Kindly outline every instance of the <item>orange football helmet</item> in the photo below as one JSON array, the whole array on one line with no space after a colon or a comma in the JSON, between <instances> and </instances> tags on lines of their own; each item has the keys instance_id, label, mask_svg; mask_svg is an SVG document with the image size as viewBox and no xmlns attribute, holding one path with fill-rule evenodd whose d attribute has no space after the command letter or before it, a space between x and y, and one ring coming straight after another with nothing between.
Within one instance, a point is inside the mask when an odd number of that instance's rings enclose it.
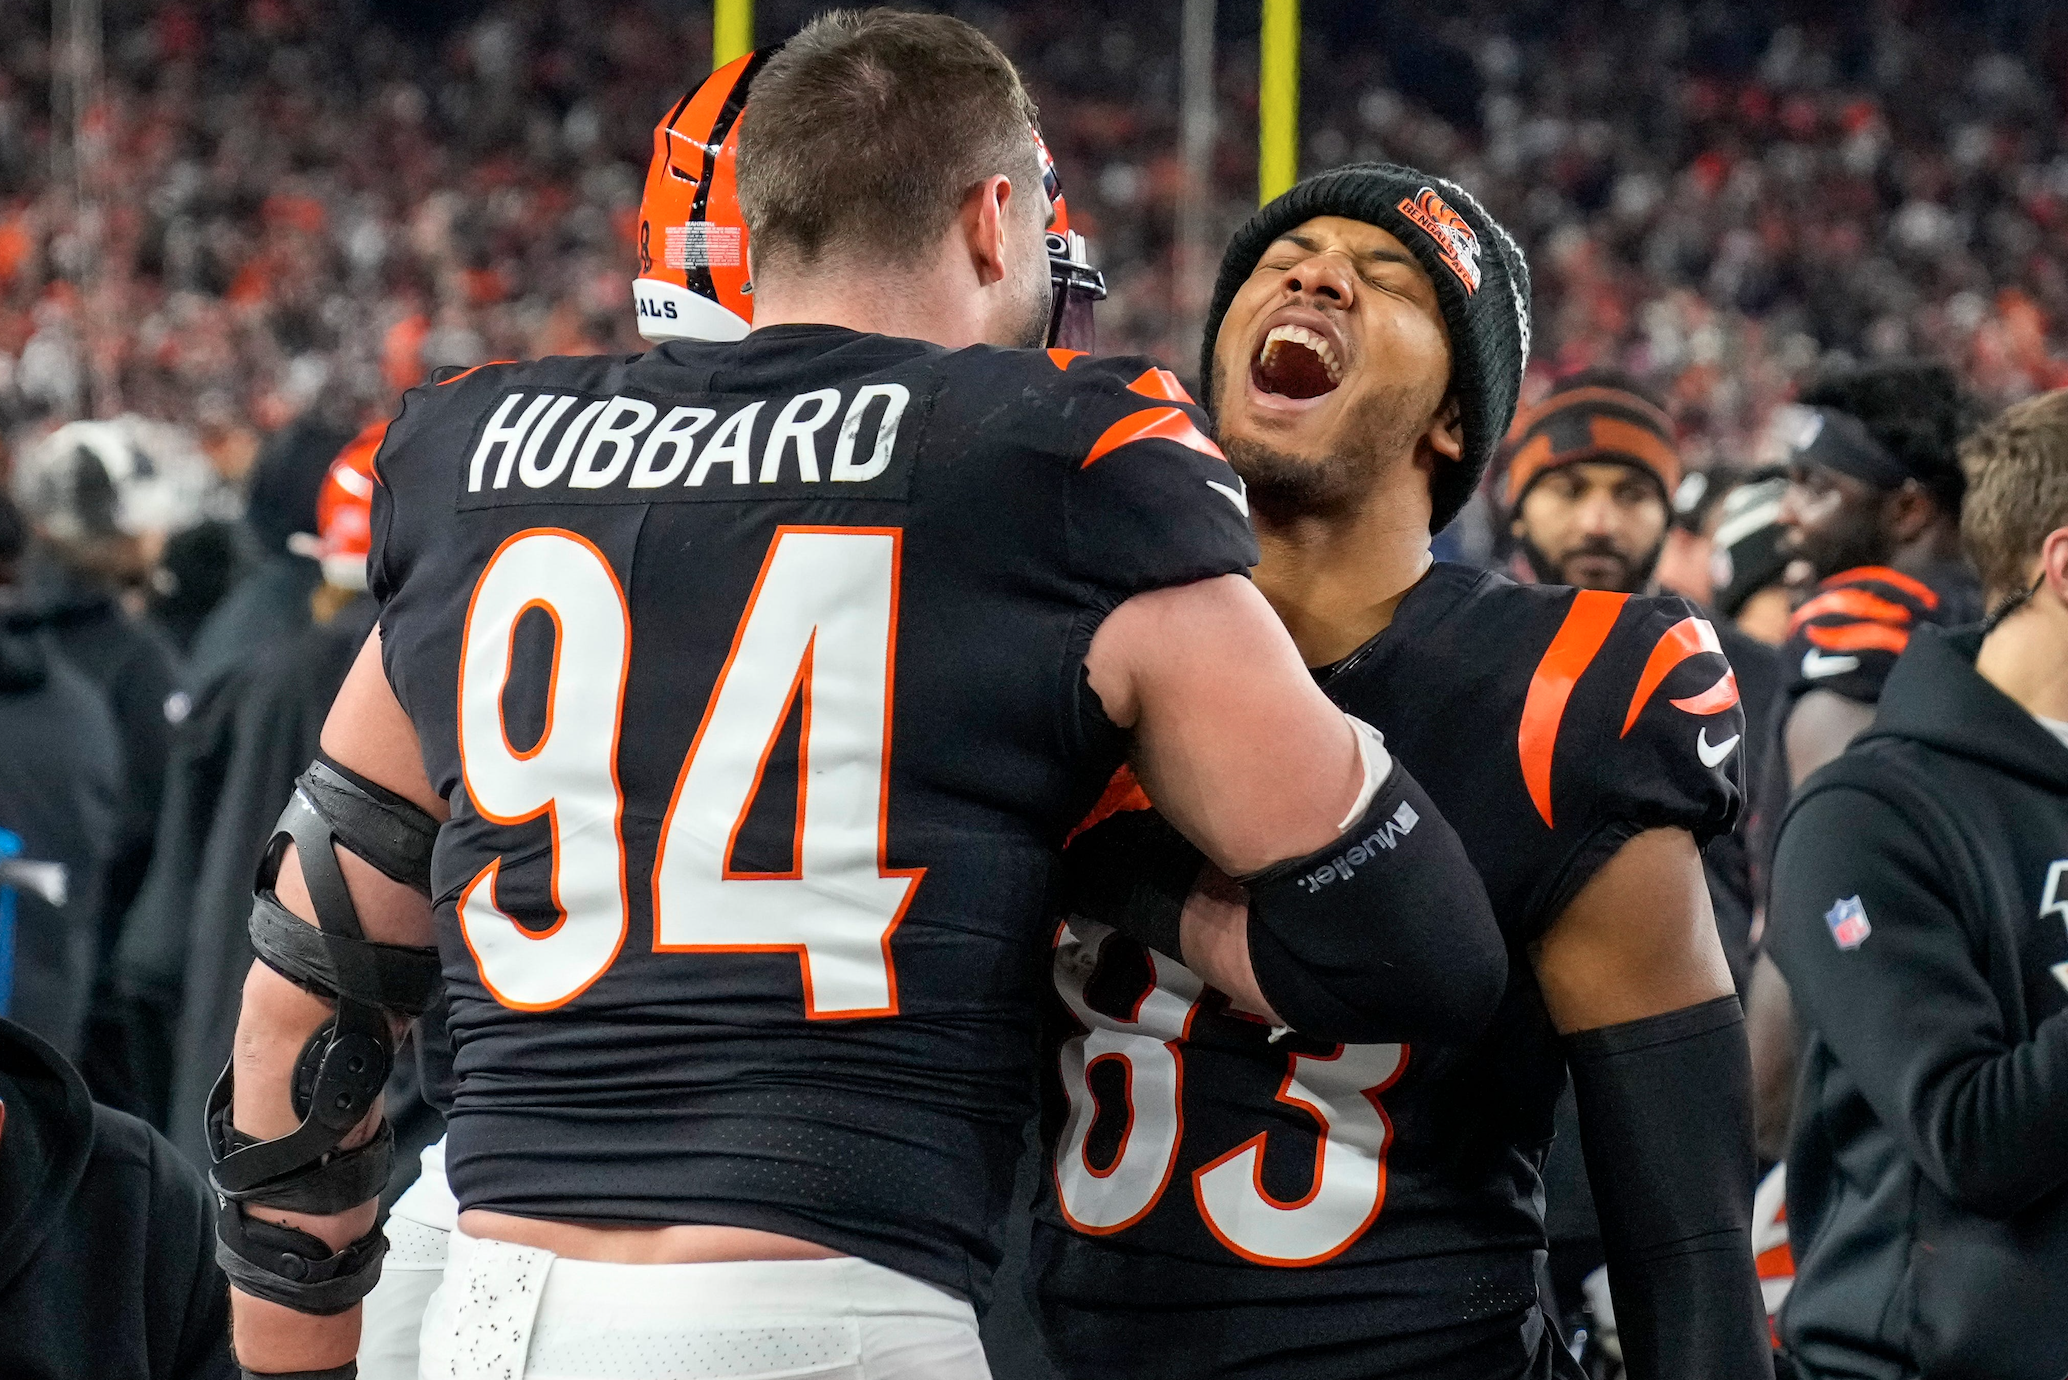
<instances>
[{"instance_id":1,"label":"orange football helmet","mask_svg":"<svg viewBox=\"0 0 2068 1380\"><path fill-rule=\"evenodd\" d=\"M701 87L677 103L657 126L639 219L639 271L633 283L641 337L655 343L675 339L736 340L751 330L753 310L747 263L748 234L738 205L736 175L739 123L753 78L777 48L754 51L714 71ZM1102 275L1090 264L1085 238L1071 230L1053 161L1037 129L1034 136L1055 218L1045 237L1051 267L1052 303L1047 344L1088 351L1093 347L1092 304L1108 295Z\"/></svg>"},{"instance_id":2,"label":"orange football helmet","mask_svg":"<svg viewBox=\"0 0 2068 1380\"><path fill-rule=\"evenodd\" d=\"M367 567L371 546L371 505L374 488L373 463L389 424L385 419L367 426L334 459L319 490L316 513L318 530L308 552L320 561L325 582L341 588L362 591L367 588Z\"/></svg>"},{"instance_id":3,"label":"orange football helmet","mask_svg":"<svg viewBox=\"0 0 2068 1380\"><path fill-rule=\"evenodd\" d=\"M735 177L739 121L753 77L773 54L773 48L752 52L714 71L697 90L681 99L657 125L638 226L638 272L633 288L641 336L652 343L675 339L737 340L751 329L752 303L747 264L747 234L738 203Z\"/></svg>"}]
</instances>

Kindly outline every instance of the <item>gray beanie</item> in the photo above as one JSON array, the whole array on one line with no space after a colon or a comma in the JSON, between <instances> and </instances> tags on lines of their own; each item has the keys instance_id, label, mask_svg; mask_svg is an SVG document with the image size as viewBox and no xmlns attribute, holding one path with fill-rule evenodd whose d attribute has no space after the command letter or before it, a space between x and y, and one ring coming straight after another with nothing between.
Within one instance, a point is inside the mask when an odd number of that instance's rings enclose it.
<instances>
[{"instance_id":1,"label":"gray beanie","mask_svg":"<svg viewBox=\"0 0 2068 1380\"><path fill-rule=\"evenodd\" d=\"M1256 212L1237 232L1224 255L1207 316L1201 367L1202 398L1211 410L1215 343L1228 306L1271 242L1309 219L1330 214L1364 222L1392 233L1415 255L1434 285L1452 347L1452 392L1459 403L1464 445L1459 464L1439 466L1432 480L1432 532L1444 528L1472 494L1513 418L1530 341L1529 276L1524 257L1512 238L1464 189L1446 179L1396 164L1351 164L1307 178Z\"/></svg>"}]
</instances>

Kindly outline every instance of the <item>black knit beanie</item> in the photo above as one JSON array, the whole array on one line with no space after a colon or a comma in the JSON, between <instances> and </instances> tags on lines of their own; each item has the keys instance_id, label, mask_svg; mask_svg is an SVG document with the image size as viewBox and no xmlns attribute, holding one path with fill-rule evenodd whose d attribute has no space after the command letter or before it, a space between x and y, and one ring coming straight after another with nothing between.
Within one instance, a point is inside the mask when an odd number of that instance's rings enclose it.
<instances>
[{"instance_id":1,"label":"black knit beanie","mask_svg":"<svg viewBox=\"0 0 2068 1380\"><path fill-rule=\"evenodd\" d=\"M1236 234L1224 255L1207 316L1201 367L1202 398L1211 410L1215 344L1225 312L1271 242L1309 219L1330 214L1363 222L1393 233L1417 258L1434 285L1449 336L1452 356L1451 390L1460 408L1464 444L1459 463L1439 466L1432 478L1432 532L1443 529L1469 499L1513 418L1530 340L1528 268L1515 241L1464 189L1446 179L1396 164L1351 164L1307 178L1256 212Z\"/></svg>"}]
</instances>

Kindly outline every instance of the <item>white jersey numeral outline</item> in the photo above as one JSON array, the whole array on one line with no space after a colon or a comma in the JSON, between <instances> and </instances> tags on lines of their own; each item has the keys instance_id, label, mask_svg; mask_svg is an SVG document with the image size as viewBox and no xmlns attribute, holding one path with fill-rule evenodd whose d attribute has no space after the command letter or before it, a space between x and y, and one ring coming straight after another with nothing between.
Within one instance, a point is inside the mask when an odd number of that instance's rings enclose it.
<instances>
[{"instance_id":1,"label":"white jersey numeral outline","mask_svg":"<svg viewBox=\"0 0 2068 1380\"><path fill-rule=\"evenodd\" d=\"M619 721L629 661L631 616L621 588L605 556L583 536L559 529L532 529L507 539L487 562L470 600L461 647L458 699L458 734L463 783L472 808L492 824L513 826L546 816L551 828L550 896L558 918L543 931L525 927L495 905L494 883L503 859L494 859L468 884L456 906L462 934L489 991L507 1008L538 1012L562 1005L591 985L615 961L628 927L624 850L621 835L623 800L616 769ZM534 746L520 752L510 743L502 709L518 623L532 609L542 610L555 626L543 730Z\"/></svg>"},{"instance_id":2,"label":"white jersey numeral outline","mask_svg":"<svg viewBox=\"0 0 2068 1380\"><path fill-rule=\"evenodd\" d=\"M1183 1045L1198 1009L1204 985L1181 964L1145 948L1152 980L1125 1021L1094 1010L1086 1002L1085 989L1115 933L1103 925L1078 920L1058 931L1054 971L1059 994L1087 1032L1065 1041L1059 1054L1061 1082L1068 1102L1068 1114L1054 1153L1054 1174L1060 1210L1072 1228L1090 1235L1108 1235L1128 1228L1153 1210L1172 1178L1182 1134ZM1112 1160L1103 1169L1090 1164L1087 1143L1099 1110L1090 1082L1091 1071L1106 1061L1118 1061L1123 1073L1127 1114Z\"/></svg>"},{"instance_id":3,"label":"white jersey numeral outline","mask_svg":"<svg viewBox=\"0 0 2068 1380\"><path fill-rule=\"evenodd\" d=\"M1125 1021L1088 1007L1084 990L1115 932L1102 924L1076 919L1058 928L1053 972L1057 990L1086 1033L1065 1040L1057 1057L1069 1111L1052 1151L1059 1210L1071 1228L1088 1235L1111 1235L1137 1224L1153 1210L1169 1185L1183 1141L1183 1049L1203 1000L1204 983L1175 960L1145 949L1153 982ZM1407 1068L1407 1045L1340 1045L1326 1055L1290 1053L1276 1100L1307 1112L1319 1125L1310 1185L1304 1197L1289 1203L1268 1194L1260 1177L1269 1132L1261 1132L1193 1172L1194 1201L1205 1227L1231 1252L1260 1265L1296 1267L1321 1263L1348 1249L1378 1218L1384 1203L1392 1128L1379 1099ZM1100 1110L1088 1079L1099 1062L1118 1059L1123 1066L1126 1118L1111 1162L1101 1169L1089 1162L1086 1143Z\"/></svg>"},{"instance_id":4,"label":"white jersey numeral outline","mask_svg":"<svg viewBox=\"0 0 2068 1380\"><path fill-rule=\"evenodd\" d=\"M776 533L669 804L653 869L654 948L658 952L792 952L798 957L808 1018L892 1016L899 1008L890 941L925 870L887 867L888 777L901 542L899 529L782 527ZM504 541L482 572L470 603L461 652L459 731L463 780L473 808L492 824L515 825L546 816L553 826L550 891L558 918L547 930L528 930L495 904L501 857L491 861L464 889L458 907L462 933L491 995L513 1010L547 1011L572 1000L609 970L629 929L617 748L632 643L629 608L609 560L585 537L540 527ZM794 867L785 874L738 874L728 861L783 725L802 701ZM501 715L519 621L537 607L555 628L544 728L531 749L512 746Z\"/></svg>"},{"instance_id":5,"label":"white jersey numeral outline","mask_svg":"<svg viewBox=\"0 0 2068 1380\"><path fill-rule=\"evenodd\" d=\"M1254 1263L1284 1267L1310 1266L1332 1258L1352 1245L1377 1218L1384 1204L1392 1126L1378 1100L1406 1068L1404 1045L1341 1045L1330 1055L1293 1054L1275 1100L1304 1109L1320 1126L1309 1189L1292 1203L1277 1199L1264 1188L1262 1173L1268 1132L1261 1132L1195 1172L1195 1203L1208 1230L1230 1251Z\"/></svg>"}]
</instances>

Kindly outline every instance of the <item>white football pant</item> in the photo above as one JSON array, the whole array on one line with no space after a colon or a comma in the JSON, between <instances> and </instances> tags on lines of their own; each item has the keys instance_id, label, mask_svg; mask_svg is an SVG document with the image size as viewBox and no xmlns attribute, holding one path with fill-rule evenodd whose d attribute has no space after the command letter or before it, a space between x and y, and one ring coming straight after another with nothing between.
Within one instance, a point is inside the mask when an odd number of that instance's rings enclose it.
<instances>
[{"instance_id":1,"label":"white football pant","mask_svg":"<svg viewBox=\"0 0 2068 1380\"><path fill-rule=\"evenodd\" d=\"M456 1231L457 1205L444 1178L443 1141L424 1151L422 1178L396 1203L387 1228L390 1246L380 1283L366 1300L359 1365L364 1380L746 1380L990 1380L972 1308L944 1290L858 1258L640 1266L564 1260L545 1250L468 1237Z\"/></svg>"}]
</instances>

